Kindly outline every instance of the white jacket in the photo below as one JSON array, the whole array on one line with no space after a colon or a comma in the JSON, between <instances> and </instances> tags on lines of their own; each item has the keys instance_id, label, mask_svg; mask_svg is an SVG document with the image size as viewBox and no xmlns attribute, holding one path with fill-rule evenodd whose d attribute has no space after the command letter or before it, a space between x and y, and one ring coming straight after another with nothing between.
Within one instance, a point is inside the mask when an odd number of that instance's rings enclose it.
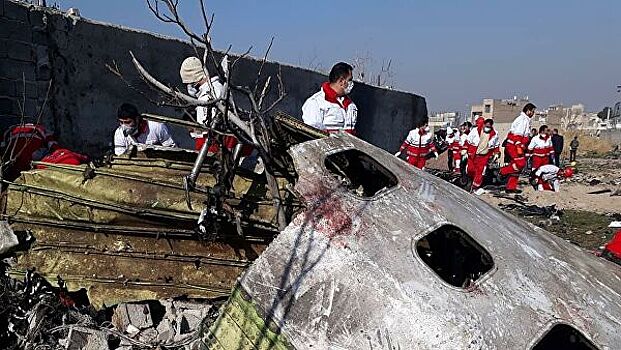
<instances>
[{"instance_id":1,"label":"white jacket","mask_svg":"<svg viewBox=\"0 0 621 350\"><path fill-rule=\"evenodd\" d=\"M542 180L547 182L552 188L555 192L559 192L560 188L560 182L557 175L560 169L556 166L551 164L547 164L540 167L535 171L535 176L540 178ZM538 184L538 191L544 191L544 188L542 184Z\"/></svg>"},{"instance_id":2,"label":"white jacket","mask_svg":"<svg viewBox=\"0 0 621 350\"><path fill-rule=\"evenodd\" d=\"M512 123L509 132L514 135L524 137L530 135L531 123L531 119L523 111Z\"/></svg>"},{"instance_id":3,"label":"white jacket","mask_svg":"<svg viewBox=\"0 0 621 350\"><path fill-rule=\"evenodd\" d=\"M129 149L131 145L137 145L141 144L150 145L159 145L169 147L177 147L169 132L167 126L161 123L152 121L146 121L147 123L146 129L136 137L124 135L122 127L119 126L116 130L114 136L114 151L117 156L124 153Z\"/></svg>"},{"instance_id":4,"label":"white jacket","mask_svg":"<svg viewBox=\"0 0 621 350\"><path fill-rule=\"evenodd\" d=\"M474 154L479 146L480 138L480 134L478 128L472 128L466 139L466 144L470 153ZM500 146L499 138L497 133L493 130L489 137L488 146L488 152L484 154L490 154L497 153Z\"/></svg>"},{"instance_id":5,"label":"white jacket","mask_svg":"<svg viewBox=\"0 0 621 350\"><path fill-rule=\"evenodd\" d=\"M543 139L540 135L536 135L536 136L532 138L529 144L528 148L528 152L536 156L547 156L554 153L553 145L550 137Z\"/></svg>"},{"instance_id":6,"label":"white jacket","mask_svg":"<svg viewBox=\"0 0 621 350\"><path fill-rule=\"evenodd\" d=\"M333 103L326 100L326 96L322 88L320 91L309 97L302 106L302 120L307 124L321 130L334 131L339 130L354 131L357 120L357 106L352 102L348 105L346 111L342 106L343 97L336 98L340 103Z\"/></svg>"},{"instance_id":7,"label":"white jacket","mask_svg":"<svg viewBox=\"0 0 621 350\"><path fill-rule=\"evenodd\" d=\"M220 82L218 77L211 77L211 84L207 82L201 85L198 92L197 99L202 101L206 101L211 100L215 98L223 98L224 88ZM197 122L204 125L209 119L210 115L215 114L215 107L209 107L197 106L196 109L196 116ZM190 134L192 138L199 138L204 137L207 133L200 131L201 132L193 131ZM210 91L213 85L213 93Z\"/></svg>"},{"instance_id":8,"label":"white jacket","mask_svg":"<svg viewBox=\"0 0 621 350\"><path fill-rule=\"evenodd\" d=\"M452 135L447 135L445 139L445 140L449 146L453 144L455 142L460 142L460 134L458 131L454 131Z\"/></svg>"},{"instance_id":9,"label":"white jacket","mask_svg":"<svg viewBox=\"0 0 621 350\"><path fill-rule=\"evenodd\" d=\"M460 146L464 147L466 144L467 139L468 137L468 133L462 133L464 134L460 134L459 140Z\"/></svg>"}]
</instances>

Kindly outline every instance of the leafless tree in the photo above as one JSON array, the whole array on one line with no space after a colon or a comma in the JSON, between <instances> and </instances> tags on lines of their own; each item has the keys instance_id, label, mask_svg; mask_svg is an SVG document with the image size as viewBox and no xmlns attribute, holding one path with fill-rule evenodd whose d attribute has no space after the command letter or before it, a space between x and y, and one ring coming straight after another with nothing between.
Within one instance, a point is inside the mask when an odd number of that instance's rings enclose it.
<instances>
[{"instance_id":1,"label":"leafless tree","mask_svg":"<svg viewBox=\"0 0 621 350\"><path fill-rule=\"evenodd\" d=\"M363 52L365 53L358 52L351 61L355 71L355 79L362 82L382 87L392 88L393 84L394 74L392 68L392 59L382 60L382 63L378 70L374 72L374 67L377 67L373 58L369 51Z\"/></svg>"},{"instance_id":2,"label":"leafless tree","mask_svg":"<svg viewBox=\"0 0 621 350\"><path fill-rule=\"evenodd\" d=\"M286 225L283 208L274 173L284 166L272 153L269 130L271 121L269 114L286 95L280 69L276 75L264 77L264 68L273 42L272 38L257 71L253 86L235 85L236 65L251 52L251 48L236 57L229 55L230 46L221 59L217 59L218 54L214 51L210 35L215 15L209 15L203 0L198 0L204 27L202 32L196 32L180 17L178 0L146 0L146 4L155 17L161 21L178 27L189 39L197 57L201 58L207 80L210 85L212 77L206 67L215 67L214 74L218 76L224 88L221 96L215 96L213 88L207 99L198 99L183 92L177 88L164 83L150 73L134 54L130 52L132 61L141 78L161 96L160 104L184 108L191 107L209 107L216 111L201 127L209 131L206 141L199 153L191 173L186 176L184 182L187 194L193 190L209 148L214 143L220 145L218 154L220 168L216 176L218 182L207 201L208 207L204 208L201 217L206 222L211 220L208 216L216 213L229 216L233 223L238 215L224 203L225 195L231 188L242 144L251 145L257 150L265 166L265 173L272 198L277 211L277 218L280 229L284 229ZM223 146L222 141L224 135L234 135L240 142L231 153ZM244 99L248 108L244 109L236 102L236 98ZM268 102L268 96L274 96L271 102ZM276 91L272 94L269 92L275 87ZM122 76L117 69L115 74Z\"/></svg>"}]
</instances>

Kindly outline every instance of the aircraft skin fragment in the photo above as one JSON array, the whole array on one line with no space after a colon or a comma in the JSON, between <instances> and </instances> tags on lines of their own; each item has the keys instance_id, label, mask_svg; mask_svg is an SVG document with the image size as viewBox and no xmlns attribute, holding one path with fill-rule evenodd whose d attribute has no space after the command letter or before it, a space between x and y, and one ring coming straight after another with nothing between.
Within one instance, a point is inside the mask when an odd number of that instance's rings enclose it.
<instances>
[{"instance_id":1,"label":"aircraft skin fragment","mask_svg":"<svg viewBox=\"0 0 621 350\"><path fill-rule=\"evenodd\" d=\"M299 178L295 188L305 202L307 210L299 214L242 276L238 287L246 291L261 315L268 315L279 331L295 349L497 349L526 349L532 347L556 323L565 323L577 329L601 349L614 349L621 341L621 270L614 265L489 205L453 185L418 170L375 147L348 135L334 135L327 138L302 143L290 149ZM494 260L494 267L467 287L461 288L446 284L418 255L415 244L427 234L448 224L459 227L488 252ZM362 198L343 187L324 165L325 155L346 149L356 149L372 157L397 176L399 184L370 198Z\"/></svg>"}]
</instances>

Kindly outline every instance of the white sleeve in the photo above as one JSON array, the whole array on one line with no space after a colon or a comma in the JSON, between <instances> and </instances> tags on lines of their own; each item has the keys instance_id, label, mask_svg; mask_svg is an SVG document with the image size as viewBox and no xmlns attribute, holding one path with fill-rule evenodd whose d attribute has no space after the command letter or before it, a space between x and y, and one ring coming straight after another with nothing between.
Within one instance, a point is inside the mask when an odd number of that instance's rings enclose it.
<instances>
[{"instance_id":1,"label":"white sleeve","mask_svg":"<svg viewBox=\"0 0 621 350\"><path fill-rule=\"evenodd\" d=\"M117 128L115 131L114 136L114 151L115 155L120 155L124 153L127 149L128 144L126 138L123 134L121 128Z\"/></svg>"},{"instance_id":2,"label":"white sleeve","mask_svg":"<svg viewBox=\"0 0 621 350\"><path fill-rule=\"evenodd\" d=\"M529 120L525 119L526 118L521 118L518 127L518 131L520 135L524 136L529 134L530 130Z\"/></svg>"},{"instance_id":3,"label":"white sleeve","mask_svg":"<svg viewBox=\"0 0 621 350\"><path fill-rule=\"evenodd\" d=\"M159 141L162 146L171 147L176 147L176 145L172 137L169 132L168 128L165 124L161 124L158 131L158 135Z\"/></svg>"},{"instance_id":4,"label":"white sleeve","mask_svg":"<svg viewBox=\"0 0 621 350\"><path fill-rule=\"evenodd\" d=\"M537 136L533 137L530 141L530 142L528 146L528 150L533 151L536 146L536 138L539 136Z\"/></svg>"},{"instance_id":5,"label":"white sleeve","mask_svg":"<svg viewBox=\"0 0 621 350\"><path fill-rule=\"evenodd\" d=\"M224 87L222 83L221 84L219 79L213 79L212 84L214 93L214 97L219 98L224 98Z\"/></svg>"},{"instance_id":6,"label":"white sleeve","mask_svg":"<svg viewBox=\"0 0 621 350\"><path fill-rule=\"evenodd\" d=\"M344 127L346 128L355 129L355 128L357 121L357 116L358 110L356 105L352 102L348 107L347 113L348 119L345 124Z\"/></svg>"},{"instance_id":7,"label":"white sleeve","mask_svg":"<svg viewBox=\"0 0 621 350\"><path fill-rule=\"evenodd\" d=\"M323 115L319 106L315 99L311 97L305 101L302 107L302 118L305 124L309 125L321 130L325 130L325 127L323 123Z\"/></svg>"},{"instance_id":8,"label":"white sleeve","mask_svg":"<svg viewBox=\"0 0 621 350\"><path fill-rule=\"evenodd\" d=\"M201 124L205 124L208 118L209 112L209 107L200 106L196 106L196 118L197 122ZM198 100L203 101L207 101L211 99L211 97L209 93L205 93L198 97ZM215 91L215 86L214 89Z\"/></svg>"},{"instance_id":9,"label":"white sleeve","mask_svg":"<svg viewBox=\"0 0 621 350\"><path fill-rule=\"evenodd\" d=\"M413 130L411 130L408 134L405 141L408 144L413 146L416 145L416 141L415 136L418 132L416 132Z\"/></svg>"},{"instance_id":10,"label":"white sleeve","mask_svg":"<svg viewBox=\"0 0 621 350\"><path fill-rule=\"evenodd\" d=\"M474 140L475 136L475 133L478 133L478 130L476 129L472 129L466 138L466 143L473 145L477 145L478 143L475 144Z\"/></svg>"}]
</instances>

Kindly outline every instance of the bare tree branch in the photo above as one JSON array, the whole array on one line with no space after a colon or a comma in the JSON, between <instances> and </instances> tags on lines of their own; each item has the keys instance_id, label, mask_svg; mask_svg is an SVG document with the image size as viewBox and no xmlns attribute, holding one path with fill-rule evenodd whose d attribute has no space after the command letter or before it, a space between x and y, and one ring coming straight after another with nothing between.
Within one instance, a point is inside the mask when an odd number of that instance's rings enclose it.
<instances>
[{"instance_id":1,"label":"bare tree branch","mask_svg":"<svg viewBox=\"0 0 621 350\"><path fill-rule=\"evenodd\" d=\"M253 92L256 94L258 88L259 80L260 79L262 74L263 68L266 62L274 40L274 36L273 35L268 46L261 62L261 64L257 74L257 77L255 81Z\"/></svg>"}]
</instances>

